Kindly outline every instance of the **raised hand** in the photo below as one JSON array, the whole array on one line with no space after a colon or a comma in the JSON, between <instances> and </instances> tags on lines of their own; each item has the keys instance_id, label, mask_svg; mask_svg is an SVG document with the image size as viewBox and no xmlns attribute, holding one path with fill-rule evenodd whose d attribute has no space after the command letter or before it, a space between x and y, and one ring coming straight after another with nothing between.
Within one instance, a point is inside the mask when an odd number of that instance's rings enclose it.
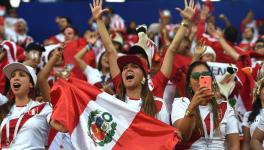
<instances>
[{"instance_id":1,"label":"raised hand","mask_svg":"<svg viewBox=\"0 0 264 150\"><path fill-rule=\"evenodd\" d=\"M209 7L205 5L204 4L201 11L201 15L200 18L204 20L206 19L210 11Z\"/></svg>"},{"instance_id":2,"label":"raised hand","mask_svg":"<svg viewBox=\"0 0 264 150\"><path fill-rule=\"evenodd\" d=\"M102 9L102 0L93 0L93 4L90 3L90 7L92 12L93 18L96 20L100 19L103 13L109 11L108 9Z\"/></svg>"},{"instance_id":3,"label":"raised hand","mask_svg":"<svg viewBox=\"0 0 264 150\"><path fill-rule=\"evenodd\" d=\"M213 94L212 91L205 87L201 87L197 90L199 91L196 91L191 101L192 109L194 109L200 105L205 104L206 104L211 100L213 95L211 94Z\"/></svg>"},{"instance_id":4,"label":"raised hand","mask_svg":"<svg viewBox=\"0 0 264 150\"><path fill-rule=\"evenodd\" d=\"M195 48L195 54L199 56L201 56L204 52L206 50L205 46L205 42L203 40L199 40L197 43L197 44Z\"/></svg>"},{"instance_id":5,"label":"raised hand","mask_svg":"<svg viewBox=\"0 0 264 150\"><path fill-rule=\"evenodd\" d=\"M61 46L59 47L55 50L53 55L60 58L62 57L64 48L62 47L64 46Z\"/></svg>"},{"instance_id":6,"label":"raised hand","mask_svg":"<svg viewBox=\"0 0 264 150\"><path fill-rule=\"evenodd\" d=\"M222 37L223 37L223 33L219 27L217 30L212 31L212 33L210 33L214 38L219 39Z\"/></svg>"},{"instance_id":7,"label":"raised hand","mask_svg":"<svg viewBox=\"0 0 264 150\"><path fill-rule=\"evenodd\" d=\"M175 9L179 11L181 16L182 16L183 19L188 20L190 21L192 18L193 17L195 8L194 7L194 0L190 0L189 6L187 0L184 0L185 7L184 10L180 9L181 8L177 8Z\"/></svg>"}]
</instances>

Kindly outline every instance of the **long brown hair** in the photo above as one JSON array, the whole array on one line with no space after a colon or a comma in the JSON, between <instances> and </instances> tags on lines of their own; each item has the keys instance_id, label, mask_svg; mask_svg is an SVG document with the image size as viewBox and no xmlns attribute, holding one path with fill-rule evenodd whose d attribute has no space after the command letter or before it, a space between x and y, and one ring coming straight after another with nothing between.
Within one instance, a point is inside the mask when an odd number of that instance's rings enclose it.
<instances>
[{"instance_id":1,"label":"long brown hair","mask_svg":"<svg viewBox=\"0 0 264 150\"><path fill-rule=\"evenodd\" d=\"M141 96L141 98L143 103L142 104L142 110L144 113L154 117L156 117L157 112L155 104L154 97L152 93L149 89L147 81L142 85ZM122 81L119 88L119 91L117 93L117 98L123 101L125 101L126 95L126 90L124 85Z\"/></svg>"},{"instance_id":2,"label":"long brown hair","mask_svg":"<svg viewBox=\"0 0 264 150\"><path fill-rule=\"evenodd\" d=\"M7 116L10 111L12 107L15 103L15 97L11 89L10 85L10 81L6 78L6 85L4 94L8 100L6 103L1 106L0 107L0 124L2 123L3 119ZM29 97L34 99L35 97L35 88L33 87L34 88L30 88L29 95ZM27 73L29 77L30 81L32 84L33 86L34 84L33 80L31 76Z\"/></svg>"},{"instance_id":3,"label":"long brown hair","mask_svg":"<svg viewBox=\"0 0 264 150\"><path fill-rule=\"evenodd\" d=\"M193 62L189 67L188 71L186 75L185 96L186 95L191 101L194 94L194 92L190 86L190 80L192 71L195 67L200 66L205 66L211 74L212 78L213 76L213 75L211 71L210 72L210 68L206 63L199 61L195 61L197 62ZM217 102L215 98L213 96L213 99L209 102L212 107L213 115L213 117L214 127L219 129L219 117L220 109ZM194 114L195 120L195 127L202 136L203 134L203 128L202 119L200 113L199 108L198 106L195 110ZM215 89L214 87L213 90Z\"/></svg>"},{"instance_id":4,"label":"long brown hair","mask_svg":"<svg viewBox=\"0 0 264 150\"><path fill-rule=\"evenodd\" d=\"M7 91L6 90L5 94L8 100L6 103L1 106L0 107L0 124L2 123L3 119L7 116L10 111L12 106L14 105L15 101L14 95L12 94L11 90ZM9 86L8 84L7 86Z\"/></svg>"}]
</instances>

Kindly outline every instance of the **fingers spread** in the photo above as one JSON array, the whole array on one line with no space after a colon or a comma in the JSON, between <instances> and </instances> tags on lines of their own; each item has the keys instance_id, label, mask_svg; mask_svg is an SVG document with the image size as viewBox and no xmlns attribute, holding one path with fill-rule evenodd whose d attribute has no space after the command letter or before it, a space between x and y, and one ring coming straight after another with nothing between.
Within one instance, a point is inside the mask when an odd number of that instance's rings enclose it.
<instances>
[{"instance_id":1,"label":"fingers spread","mask_svg":"<svg viewBox=\"0 0 264 150\"><path fill-rule=\"evenodd\" d=\"M179 8L175 8L177 11L182 12L183 10Z\"/></svg>"},{"instance_id":2,"label":"fingers spread","mask_svg":"<svg viewBox=\"0 0 264 150\"><path fill-rule=\"evenodd\" d=\"M93 8L92 4L91 3L89 4L90 6L91 11Z\"/></svg>"},{"instance_id":3,"label":"fingers spread","mask_svg":"<svg viewBox=\"0 0 264 150\"><path fill-rule=\"evenodd\" d=\"M184 0L185 8L188 7L188 3L187 0Z\"/></svg>"},{"instance_id":4,"label":"fingers spread","mask_svg":"<svg viewBox=\"0 0 264 150\"><path fill-rule=\"evenodd\" d=\"M95 0L93 0L93 7L97 6L96 5L96 4Z\"/></svg>"}]
</instances>

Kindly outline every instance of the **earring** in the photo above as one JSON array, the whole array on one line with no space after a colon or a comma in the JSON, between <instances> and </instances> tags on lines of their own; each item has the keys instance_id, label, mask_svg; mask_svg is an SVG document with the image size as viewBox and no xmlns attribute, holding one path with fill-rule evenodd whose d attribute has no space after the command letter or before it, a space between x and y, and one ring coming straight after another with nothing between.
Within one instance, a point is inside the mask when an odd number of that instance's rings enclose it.
<instances>
[{"instance_id":1,"label":"earring","mask_svg":"<svg viewBox=\"0 0 264 150\"><path fill-rule=\"evenodd\" d=\"M143 77L142 81L141 79L141 84L144 85L146 81L145 77Z\"/></svg>"}]
</instances>

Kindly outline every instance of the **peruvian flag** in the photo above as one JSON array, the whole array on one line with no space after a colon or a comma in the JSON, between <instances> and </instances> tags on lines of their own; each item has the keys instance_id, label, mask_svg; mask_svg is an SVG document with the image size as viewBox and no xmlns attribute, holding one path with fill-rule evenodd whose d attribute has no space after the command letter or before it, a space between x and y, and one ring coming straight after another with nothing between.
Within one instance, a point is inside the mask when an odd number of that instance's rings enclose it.
<instances>
[{"instance_id":1,"label":"peruvian flag","mask_svg":"<svg viewBox=\"0 0 264 150\"><path fill-rule=\"evenodd\" d=\"M63 124L70 134L72 143L75 149L87 149L91 150L96 149L143 149L173 149L177 143L178 139L175 134L176 129L160 121L141 112L139 112L131 108L124 102L112 96L81 80L74 78L70 78L67 80L59 79L53 86L51 93L52 98L58 99L58 102L55 107L51 118Z\"/></svg>"}]
</instances>

